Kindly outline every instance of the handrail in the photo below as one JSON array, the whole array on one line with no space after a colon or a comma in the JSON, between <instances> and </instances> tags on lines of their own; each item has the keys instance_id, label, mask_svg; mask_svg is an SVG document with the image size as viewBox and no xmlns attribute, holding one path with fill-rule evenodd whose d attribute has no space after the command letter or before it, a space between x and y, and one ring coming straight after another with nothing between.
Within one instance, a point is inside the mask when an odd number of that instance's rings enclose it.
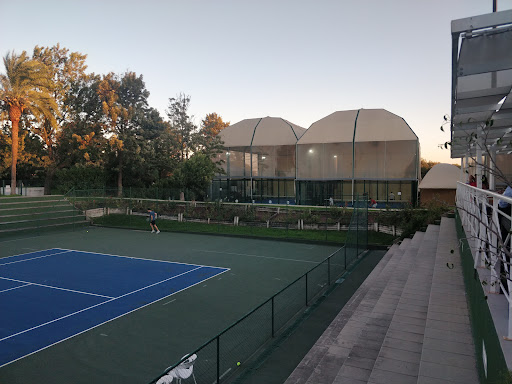
<instances>
[{"instance_id":1,"label":"handrail","mask_svg":"<svg viewBox=\"0 0 512 384\"><path fill-rule=\"evenodd\" d=\"M490 293L503 293L508 302L508 329L506 338L512 340L512 312L511 245L512 241L510 227L511 215L500 209L498 205L500 201L504 201L512 205L512 198L504 196L493 191L485 190L458 182L457 187L456 202L458 210L470 247L474 262L474 268L490 269L490 282L486 282ZM508 229L505 227L508 220Z\"/></svg>"}]
</instances>

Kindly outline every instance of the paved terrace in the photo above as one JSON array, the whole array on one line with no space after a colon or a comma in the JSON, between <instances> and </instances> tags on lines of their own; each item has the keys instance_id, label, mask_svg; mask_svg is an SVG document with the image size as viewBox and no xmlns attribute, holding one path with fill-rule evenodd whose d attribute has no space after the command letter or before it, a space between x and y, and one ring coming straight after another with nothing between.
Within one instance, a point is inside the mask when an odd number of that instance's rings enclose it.
<instances>
[{"instance_id":1,"label":"paved terrace","mask_svg":"<svg viewBox=\"0 0 512 384\"><path fill-rule=\"evenodd\" d=\"M430 225L425 233L419 232L411 239L405 239L402 243L391 248L286 381L286 384L308 383L313 384L347 383L354 384L370 383L417 384L458 383L479 383L475 357L454 219L443 218L440 226Z\"/></svg>"}]
</instances>

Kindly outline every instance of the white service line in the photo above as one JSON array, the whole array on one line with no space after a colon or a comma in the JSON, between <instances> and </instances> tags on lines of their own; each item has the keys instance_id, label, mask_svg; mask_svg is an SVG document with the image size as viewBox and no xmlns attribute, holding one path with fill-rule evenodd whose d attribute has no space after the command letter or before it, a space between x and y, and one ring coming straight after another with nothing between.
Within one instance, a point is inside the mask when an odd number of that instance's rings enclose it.
<instances>
[{"instance_id":1,"label":"white service line","mask_svg":"<svg viewBox=\"0 0 512 384\"><path fill-rule=\"evenodd\" d=\"M69 317L73 316L77 314L88 310L111 302L140 291L176 278L189 273L197 269L199 269L202 267L198 267L183 273L161 281L139 289L125 294L120 296L94 305L72 313L36 326L19 332L0 339L0 342L16 336L30 331L44 326Z\"/></svg>"},{"instance_id":2,"label":"white service line","mask_svg":"<svg viewBox=\"0 0 512 384\"><path fill-rule=\"evenodd\" d=\"M0 293L8 291L17 289L31 285L33 284L30 283L29 283L19 286L3 290L0 291Z\"/></svg>"},{"instance_id":3,"label":"white service line","mask_svg":"<svg viewBox=\"0 0 512 384\"><path fill-rule=\"evenodd\" d=\"M231 255L244 256L262 258L273 259L287 261L291 261L309 263L318 264L319 262L318 261L314 261L302 260L285 258L266 256L240 253L228 252L221 251L205 250L196 249L193 251L211 253L224 254Z\"/></svg>"},{"instance_id":4,"label":"white service line","mask_svg":"<svg viewBox=\"0 0 512 384\"><path fill-rule=\"evenodd\" d=\"M14 279L9 278L0 276L0 279L5 280L18 282L22 283L26 283L28 285L32 285L44 287L59 290L68 291L70 292L82 294L96 296L111 299L115 298L111 296L107 296L93 293L80 291L69 289L42 284L26 281Z\"/></svg>"},{"instance_id":5,"label":"white service line","mask_svg":"<svg viewBox=\"0 0 512 384\"><path fill-rule=\"evenodd\" d=\"M32 258L21 260L10 262L4 263L0 263L0 266L7 265L11 264L24 262L42 258L44 258L56 255L67 253L69 253L69 251L65 251L63 252L59 252L57 253L40 256L37 256Z\"/></svg>"},{"instance_id":6,"label":"white service line","mask_svg":"<svg viewBox=\"0 0 512 384\"><path fill-rule=\"evenodd\" d=\"M131 259L142 261L158 262L161 263L175 264L191 266L196 266L212 268L223 269L230 269L228 268L215 266L205 265L194 264L164 260L146 258L142 258L129 256L125 256L112 254L95 252L89 251L74 250L70 249L54 248L57 249L73 252L87 253L89 254L106 256Z\"/></svg>"}]
</instances>

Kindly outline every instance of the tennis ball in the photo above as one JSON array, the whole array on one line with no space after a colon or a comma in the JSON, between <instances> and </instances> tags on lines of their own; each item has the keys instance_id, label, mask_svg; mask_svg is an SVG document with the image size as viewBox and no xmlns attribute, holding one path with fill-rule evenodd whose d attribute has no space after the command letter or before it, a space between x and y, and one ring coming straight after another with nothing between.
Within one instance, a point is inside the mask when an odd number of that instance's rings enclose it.
<instances>
[{"instance_id":1,"label":"tennis ball","mask_svg":"<svg viewBox=\"0 0 512 384\"><path fill-rule=\"evenodd\" d=\"M237 362L237 366L240 366L242 364L239 362Z\"/></svg>"}]
</instances>

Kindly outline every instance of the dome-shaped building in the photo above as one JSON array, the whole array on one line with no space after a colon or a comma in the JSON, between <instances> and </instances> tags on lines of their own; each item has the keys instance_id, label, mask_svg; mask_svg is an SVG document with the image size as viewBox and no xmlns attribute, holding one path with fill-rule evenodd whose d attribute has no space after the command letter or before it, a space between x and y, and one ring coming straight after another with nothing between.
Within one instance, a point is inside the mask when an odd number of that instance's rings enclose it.
<instances>
[{"instance_id":1,"label":"dome-shaped building","mask_svg":"<svg viewBox=\"0 0 512 384\"><path fill-rule=\"evenodd\" d=\"M210 194L214 200L222 199L228 201L274 203L291 203L295 202L296 146L297 141L306 130L282 118L266 117L264 118L245 119L222 130L220 135L225 151L218 155L217 160L222 160L225 174L217 175L212 183L212 189Z\"/></svg>"},{"instance_id":2,"label":"dome-shaped building","mask_svg":"<svg viewBox=\"0 0 512 384\"><path fill-rule=\"evenodd\" d=\"M450 205L455 205L455 199L457 186L457 182L461 181L461 170L457 166L444 163L440 163L432 167L427 173L419 185L419 189L421 194L421 205L425 204L433 200L437 200L442 201Z\"/></svg>"},{"instance_id":3,"label":"dome-shaped building","mask_svg":"<svg viewBox=\"0 0 512 384\"><path fill-rule=\"evenodd\" d=\"M403 118L383 109L359 109L361 110L338 111L312 124L297 142L297 176L296 181L297 203L312 205L324 204L332 197L337 205L350 203L355 195L366 194L377 201L380 206L408 203L417 204L418 182L420 178L420 151L418 138Z\"/></svg>"}]
</instances>

